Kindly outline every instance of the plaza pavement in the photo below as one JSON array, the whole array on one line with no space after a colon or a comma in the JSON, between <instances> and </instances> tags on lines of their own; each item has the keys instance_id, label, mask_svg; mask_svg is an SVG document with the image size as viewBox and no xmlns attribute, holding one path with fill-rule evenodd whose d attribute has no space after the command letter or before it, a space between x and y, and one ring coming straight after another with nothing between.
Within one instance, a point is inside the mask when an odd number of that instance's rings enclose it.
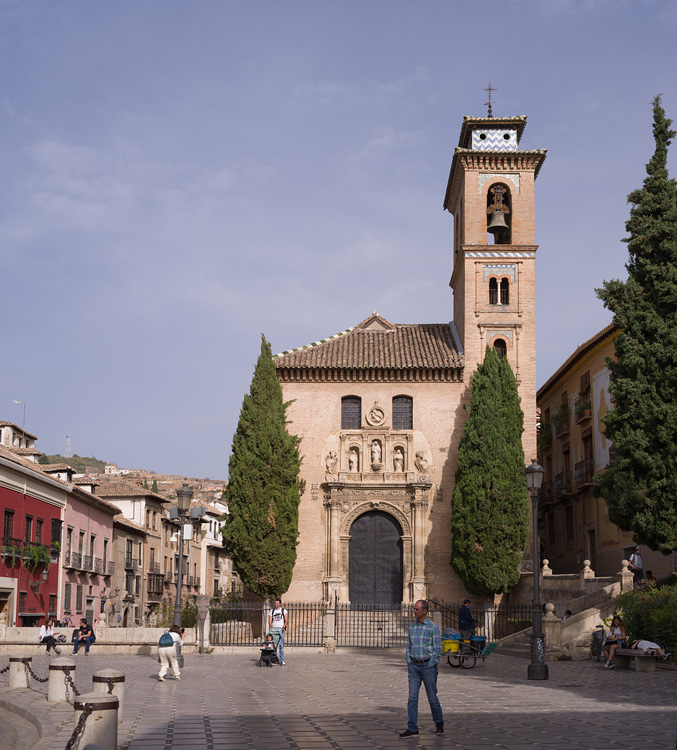
<instances>
[{"instance_id":1,"label":"plaza pavement","mask_svg":"<svg viewBox=\"0 0 677 750\"><path fill-rule=\"evenodd\" d=\"M375 654L340 650L333 655L286 650L288 666L257 668L257 654L252 649L226 655L187 655L181 681L157 682L158 664L154 657L97 654L95 645L90 656L78 656L75 683L82 693L90 691L93 672L110 666L126 674L124 719L117 739L121 750L364 750L374 748L560 748L589 750L615 748L677 748L677 670L658 669L655 673L636 673L631 670L608 670L593 662L549 662L550 680L539 683L526 680L527 660L495 654L469 671L441 664L438 689L445 716L446 735L436 736L423 688L419 705L420 736L406 741L397 736L406 726L407 675L402 651L390 649ZM6 710L11 706L13 722L30 716L42 733L33 750L63 750L73 730L72 705L46 703L47 684L32 683L32 690L8 691L8 674L0 676L0 720L8 731ZM33 668L38 676L47 676L48 656L33 658ZM27 750L28 733L19 734ZM0 669L8 662L0 656Z\"/></svg>"}]
</instances>

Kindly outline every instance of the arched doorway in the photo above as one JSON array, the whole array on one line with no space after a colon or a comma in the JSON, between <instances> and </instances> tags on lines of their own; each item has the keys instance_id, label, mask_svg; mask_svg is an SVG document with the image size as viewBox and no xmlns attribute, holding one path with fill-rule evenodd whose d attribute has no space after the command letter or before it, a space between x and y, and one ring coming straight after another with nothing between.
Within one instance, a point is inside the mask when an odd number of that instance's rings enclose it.
<instances>
[{"instance_id":1,"label":"arched doorway","mask_svg":"<svg viewBox=\"0 0 677 750\"><path fill-rule=\"evenodd\" d=\"M375 604L382 605L401 604L403 594L402 529L393 516L381 511L369 511L359 516L353 523L350 529L349 556L349 594L351 605L371 606Z\"/></svg>"}]
</instances>

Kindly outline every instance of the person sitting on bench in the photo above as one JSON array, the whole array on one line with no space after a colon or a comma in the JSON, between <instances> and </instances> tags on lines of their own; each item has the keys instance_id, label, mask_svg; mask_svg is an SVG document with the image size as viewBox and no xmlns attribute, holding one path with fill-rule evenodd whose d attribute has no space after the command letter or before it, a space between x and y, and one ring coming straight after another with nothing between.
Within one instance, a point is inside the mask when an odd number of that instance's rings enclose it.
<instances>
[{"instance_id":1,"label":"person sitting on bench","mask_svg":"<svg viewBox=\"0 0 677 750\"><path fill-rule=\"evenodd\" d=\"M78 652L78 649L81 643L85 643L85 655L89 654L90 645L95 642L95 637L91 627L88 624L86 618L82 618L80 621L81 625L78 634L77 639L74 639L74 649L73 653L75 656Z\"/></svg>"}]
</instances>

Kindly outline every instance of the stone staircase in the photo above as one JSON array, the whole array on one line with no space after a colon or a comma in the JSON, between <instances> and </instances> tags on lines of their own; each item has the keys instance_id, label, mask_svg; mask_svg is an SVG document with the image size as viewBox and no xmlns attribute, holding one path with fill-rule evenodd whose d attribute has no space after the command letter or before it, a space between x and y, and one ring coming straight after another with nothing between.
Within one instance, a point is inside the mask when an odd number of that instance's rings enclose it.
<instances>
[{"instance_id":1,"label":"stone staircase","mask_svg":"<svg viewBox=\"0 0 677 750\"><path fill-rule=\"evenodd\" d=\"M496 654L516 657L530 659L531 653L531 642L530 644L531 628L508 637L502 640L494 652Z\"/></svg>"}]
</instances>

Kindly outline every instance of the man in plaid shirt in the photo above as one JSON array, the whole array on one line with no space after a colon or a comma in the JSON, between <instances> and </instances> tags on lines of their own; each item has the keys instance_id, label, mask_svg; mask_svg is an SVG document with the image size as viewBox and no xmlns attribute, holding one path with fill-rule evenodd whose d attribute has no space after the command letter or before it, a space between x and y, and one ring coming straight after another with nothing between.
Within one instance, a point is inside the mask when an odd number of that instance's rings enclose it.
<instances>
[{"instance_id":1,"label":"man in plaid shirt","mask_svg":"<svg viewBox=\"0 0 677 750\"><path fill-rule=\"evenodd\" d=\"M444 734L444 722L442 710L437 694L437 685L438 665L441 652L441 639L439 627L428 616L428 603L420 599L414 606L415 621L409 627L406 655L409 691L408 704L408 727L398 736L405 738L419 735L417 722L418 716L418 700L421 682L425 686L426 692L437 734Z\"/></svg>"}]
</instances>

